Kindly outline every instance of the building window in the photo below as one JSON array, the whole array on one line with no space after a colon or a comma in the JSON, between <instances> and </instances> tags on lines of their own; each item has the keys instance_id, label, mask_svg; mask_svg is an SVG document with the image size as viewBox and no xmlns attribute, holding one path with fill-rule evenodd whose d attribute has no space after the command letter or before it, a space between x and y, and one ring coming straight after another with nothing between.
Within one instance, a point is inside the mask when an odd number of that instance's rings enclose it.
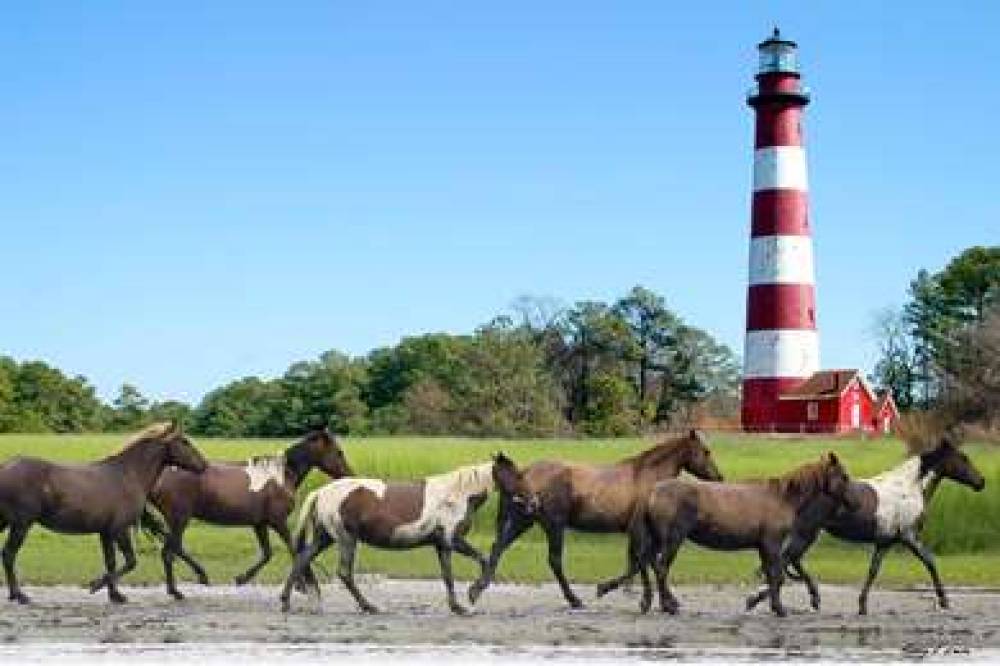
<instances>
[{"instance_id":1,"label":"building window","mask_svg":"<svg viewBox=\"0 0 1000 666\"><path fill-rule=\"evenodd\" d=\"M818 420L818 403L813 401L807 403L807 420L812 421Z\"/></svg>"}]
</instances>

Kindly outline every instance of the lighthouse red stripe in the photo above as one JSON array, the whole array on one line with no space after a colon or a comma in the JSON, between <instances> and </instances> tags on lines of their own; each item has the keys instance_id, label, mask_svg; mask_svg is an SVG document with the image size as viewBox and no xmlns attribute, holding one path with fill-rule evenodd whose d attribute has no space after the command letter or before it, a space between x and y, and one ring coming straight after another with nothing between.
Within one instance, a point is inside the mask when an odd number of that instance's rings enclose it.
<instances>
[{"instance_id":1,"label":"lighthouse red stripe","mask_svg":"<svg viewBox=\"0 0 1000 666\"><path fill-rule=\"evenodd\" d=\"M755 148L764 148L776 146L803 146L803 138L801 132L801 109L797 106L768 106L757 109L755 140Z\"/></svg>"},{"instance_id":2,"label":"lighthouse red stripe","mask_svg":"<svg viewBox=\"0 0 1000 666\"><path fill-rule=\"evenodd\" d=\"M799 190L762 190L754 192L752 202L751 225L751 236L794 235L807 236L811 233L809 225L807 193Z\"/></svg>"},{"instance_id":3,"label":"lighthouse red stripe","mask_svg":"<svg viewBox=\"0 0 1000 666\"><path fill-rule=\"evenodd\" d=\"M816 330L815 291L813 285L787 284L762 284L749 286L747 301L747 330L800 329Z\"/></svg>"}]
</instances>

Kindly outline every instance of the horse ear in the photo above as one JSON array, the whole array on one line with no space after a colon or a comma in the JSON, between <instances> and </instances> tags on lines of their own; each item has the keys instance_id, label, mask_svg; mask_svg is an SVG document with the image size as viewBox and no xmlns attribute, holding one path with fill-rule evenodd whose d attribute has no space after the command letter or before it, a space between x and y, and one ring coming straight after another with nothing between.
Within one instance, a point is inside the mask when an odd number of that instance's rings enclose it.
<instances>
[{"instance_id":1,"label":"horse ear","mask_svg":"<svg viewBox=\"0 0 1000 666\"><path fill-rule=\"evenodd\" d=\"M839 466L840 464L839 458L837 456L833 451L828 451L825 456L827 461L829 465L834 466L834 465Z\"/></svg>"}]
</instances>

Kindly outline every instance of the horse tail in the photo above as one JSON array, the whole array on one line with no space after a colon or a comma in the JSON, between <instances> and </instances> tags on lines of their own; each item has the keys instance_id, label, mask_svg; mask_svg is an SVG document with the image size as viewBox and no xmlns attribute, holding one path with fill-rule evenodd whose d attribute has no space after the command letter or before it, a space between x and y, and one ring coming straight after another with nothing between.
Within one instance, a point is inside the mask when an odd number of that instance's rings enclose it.
<instances>
[{"instance_id":1,"label":"horse tail","mask_svg":"<svg viewBox=\"0 0 1000 666\"><path fill-rule=\"evenodd\" d=\"M150 508L148 503L143 509L139 517L139 527L147 536L161 543L165 542L169 532L164 522Z\"/></svg>"},{"instance_id":2,"label":"horse tail","mask_svg":"<svg viewBox=\"0 0 1000 666\"><path fill-rule=\"evenodd\" d=\"M293 535L295 553L300 553L304 548L308 539L312 537L316 525L315 507L319 497L319 490L314 490L308 494L301 507Z\"/></svg>"}]
</instances>

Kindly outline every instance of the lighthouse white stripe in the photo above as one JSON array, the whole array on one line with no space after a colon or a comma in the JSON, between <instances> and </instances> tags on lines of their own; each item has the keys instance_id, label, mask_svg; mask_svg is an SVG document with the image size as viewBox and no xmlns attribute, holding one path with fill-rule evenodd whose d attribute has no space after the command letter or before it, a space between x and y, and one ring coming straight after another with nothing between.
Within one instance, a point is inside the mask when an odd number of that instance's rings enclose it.
<instances>
[{"instance_id":1,"label":"lighthouse white stripe","mask_svg":"<svg viewBox=\"0 0 1000 666\"><path fill-rule=\"evenodd\" d=\"M808 191L807 173L804 149L800 146L774 146L755 150L754 156L753 183L753 191L776 189L790 189L804 191Z\"/></svg>"},{"instance_id":2,"label":"lighthouse white stripe","mask_svg":"<svg viewBox=\"0 0 1000 666\"><path fill-rule=\"evenodd\" d=\"M812 242L810 236L798 236L779 235L755 237L751 239L749 265L749 285L766 284L814 284L814 268Z\"/></svg>"},{"instance_id":3,"label":"lighthouse white stripe","mask_svg":"<svg viewBox=\"0 0 1000 666\"><path fill-rule=\"evenodd\" d=\"M749 331L746 335L744 361L744 378L808 377L819 369L819 349L817 332L812 330L786 329Z\"/></svg>"}]
</instances>

